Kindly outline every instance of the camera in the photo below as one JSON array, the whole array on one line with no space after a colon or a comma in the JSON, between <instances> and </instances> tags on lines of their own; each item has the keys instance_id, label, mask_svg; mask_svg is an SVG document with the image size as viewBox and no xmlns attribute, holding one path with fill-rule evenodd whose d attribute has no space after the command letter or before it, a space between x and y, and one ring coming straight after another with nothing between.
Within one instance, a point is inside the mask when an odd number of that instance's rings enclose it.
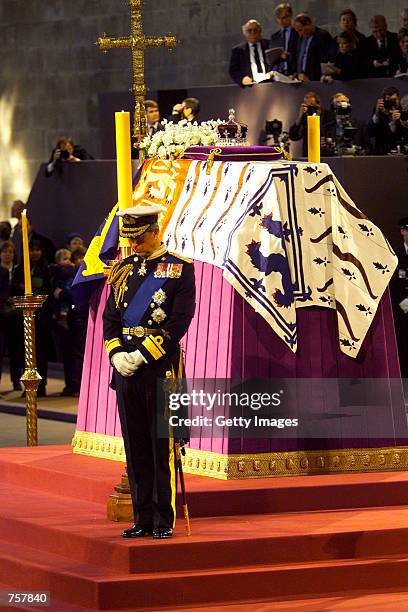
<instances>
[{"instance_id":1,"label":"camera","mask_svg":"<svg viewBox=\"0 0 408 612\"><path fill-rule=\"evenodd\" d=\"M271 120L266 120L265 125L265 131L266 137L264 142L268 143L269 140L272 139L274 145L281 147L285 151L289 152L289 134L283 131L283 122L277 119Z\"/></svg>"},{"instance_id":2,"label":"camera","mask_svg":"<svg viewBox=\"0 0 408 612\"><path fill-rule=\"evenodd\" d=\"M358 130L355 126L352 125L350 118L352 107L351 102L344 100L343 101L333 100L331 107L336 116L336 138L335 153L338 155L355 155L359 152L358 147L353 143Z\"/></svg>"},{"instance_id":3,"label":"camera","mask_svg":"<svg viewBox=\"0 0 408 612\"><path fill-rule=\"evenodd\" d=\"M307 115L312 115L317 114L317 113L319 109L320 108L316 105L311 104L307 105Z\"/></svg>"},{"instance_id":4,"label":"camera","mask_svg":"<svg viewBox=\"0 0 408 612\"><path fill-rule=\"evenodd\" d=\"M333 111L336 115L337 116L350 116L352 109L350 102L342 101L335 101L331 106Z\"/></svg>"},{"instance_id":5,"label":"camera","mask_svg":"<svg viewBox=\"0 0 408 612\"><path fill-rule=\"evenodd\" d=\"M389 98L385 98L383 102L384 104L384 109L388 111L394 110L395 108L395 101Z\"/></svg>"},{"instance_id":6,"label":"camera","mask_svg":"<svg viewBox=\"0 0 408 612\"><path fill-rule=\"evenodd\" d=\"M265 124L265 132L267 136L271 136L275 139L274 140L278 139L282 132L283 125L281 121L277 119L273 119L275 120L267 120Z\"/></svg>"},{"instance_id":7,"label":"camera","mask_svg":"<svg viewBox=\"0 0 408 612\"><path fill-rule=\"evenodd\" d=\"M62 149L64 150L61 150L60 159L61 161L65 161L69 159L70 155L68 151L66 149Z\"/></svg>"}]
</instances>

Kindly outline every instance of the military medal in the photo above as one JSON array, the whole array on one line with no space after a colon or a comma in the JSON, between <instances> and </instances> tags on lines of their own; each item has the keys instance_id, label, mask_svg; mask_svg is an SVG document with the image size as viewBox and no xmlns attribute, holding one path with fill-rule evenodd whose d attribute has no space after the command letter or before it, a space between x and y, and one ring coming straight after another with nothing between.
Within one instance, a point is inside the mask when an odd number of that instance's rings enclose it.
<instances>
[{"instance_id":1,"label":"military medal","mask_svg":"<svg viewBox=\"0 0 408 612\"><path fill-rule=\"evenodd\" d=\"M183 264L171 263L159 263L154 274L154 278L180 278L182 273Z\"/></svg>"},{"instance_id":2,"label":"military medal","mask_svg":"<svg viewBox=\"0 0 408 612\"><path fill-rule=\"evenodd\" d=\"M141 276L145 276L147 272L146 260L144 259L141 264L138 270L138 275Z\"/></svg>"}]
</instances>

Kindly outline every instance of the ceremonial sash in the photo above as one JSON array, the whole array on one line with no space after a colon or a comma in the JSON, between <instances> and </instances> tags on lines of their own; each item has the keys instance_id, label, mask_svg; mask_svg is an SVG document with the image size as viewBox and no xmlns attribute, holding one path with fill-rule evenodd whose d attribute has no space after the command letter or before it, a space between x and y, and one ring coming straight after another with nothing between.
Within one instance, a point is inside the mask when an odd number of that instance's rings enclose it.
<instances>
[{"instance_id":1,"label":"ceremonial sash","mask_svg":"<svg viewBox=\"0 0 408 612\"><path fill-rule=\"evenodd\" d=\"M170 277L155 278L155 274L157 266L154 267L134 295L125 311L123 318L123 327L135 327L139 325L152 300L153 293L162 287ZM178 258L166 256L166 263L179 263Z\"/></svg>"}]
</instances>

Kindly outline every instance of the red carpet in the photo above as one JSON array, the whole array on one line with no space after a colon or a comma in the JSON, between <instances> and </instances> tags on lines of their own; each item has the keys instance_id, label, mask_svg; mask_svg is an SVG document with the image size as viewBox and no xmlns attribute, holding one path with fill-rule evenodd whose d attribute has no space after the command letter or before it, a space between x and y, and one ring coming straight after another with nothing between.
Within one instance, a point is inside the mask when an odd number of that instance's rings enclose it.
<instances>
[{"instance_id":1,"label":"red carpet","mask_svg":"<svg viewBox=\"0 0 408 612\"><path fill-rule=\"evenodd\" d=\"M51 610L65 611L84 609L128 610L193 608L210 606L209 610L376 610L388 610L384 602L393 603L393 610L408 609L408 473L356 474L225 482L193 476L186 476L193 533L190 538L185 536L183 520L179 518L175 537L170 541L156 542L149 538L128 542L119 537L124 525L106 521L106 501L123 470L122 464L72 454L70 447L0 449L0 584L24 590L50 590L52 598Z\"/></svg>"}]
</instances>

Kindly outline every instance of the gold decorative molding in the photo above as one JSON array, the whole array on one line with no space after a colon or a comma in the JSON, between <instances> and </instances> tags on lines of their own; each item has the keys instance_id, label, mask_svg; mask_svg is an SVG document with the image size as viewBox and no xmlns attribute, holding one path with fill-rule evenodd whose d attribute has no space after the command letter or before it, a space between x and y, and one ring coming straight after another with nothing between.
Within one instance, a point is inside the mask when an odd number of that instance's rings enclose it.
<instances>
[{"instance_id":1,"label":"gold decorative molding","mask_svg":"<svg viewBox=\"0 0 408 612\"><path fill-rule=\"evenodd\" d=\"M227 480L326 474L393 471L408 470L408 446L366 449L350 449L311 451L300 451L252 454L244 455L228 455L207 451L186 448L186 455L183 459L183 469L187 473Z\"/></svg>"},{"instance_id":2,"label":"gold decorative molding","mask_svg":"<svg viewBox=\"0 0 408 612\"><path fill-rule=\"evenodd\" d=\"M77 429L72 440L73 453L86 455L106 459L117 461L126 462L126 458L125 453L123 439L122 437L79 431Z\"/></svg>"},{"instance_id":3,"label":"gold decorative molding","mask_svg":"<svg viewBox=\"0 0 408 612\"><path fill-rule=\"evenodd\" d=\"M226 480L325 474L394 471L408 470L408 446L394 447L306 451L277 452L242 455L226 455L209 451L186 448L186 456L182 458L184 472L193 474ZM76 431L72 443L74 453L118 461L126 462L123 439L119 437Z\"/></svg>"}]
</instances>

